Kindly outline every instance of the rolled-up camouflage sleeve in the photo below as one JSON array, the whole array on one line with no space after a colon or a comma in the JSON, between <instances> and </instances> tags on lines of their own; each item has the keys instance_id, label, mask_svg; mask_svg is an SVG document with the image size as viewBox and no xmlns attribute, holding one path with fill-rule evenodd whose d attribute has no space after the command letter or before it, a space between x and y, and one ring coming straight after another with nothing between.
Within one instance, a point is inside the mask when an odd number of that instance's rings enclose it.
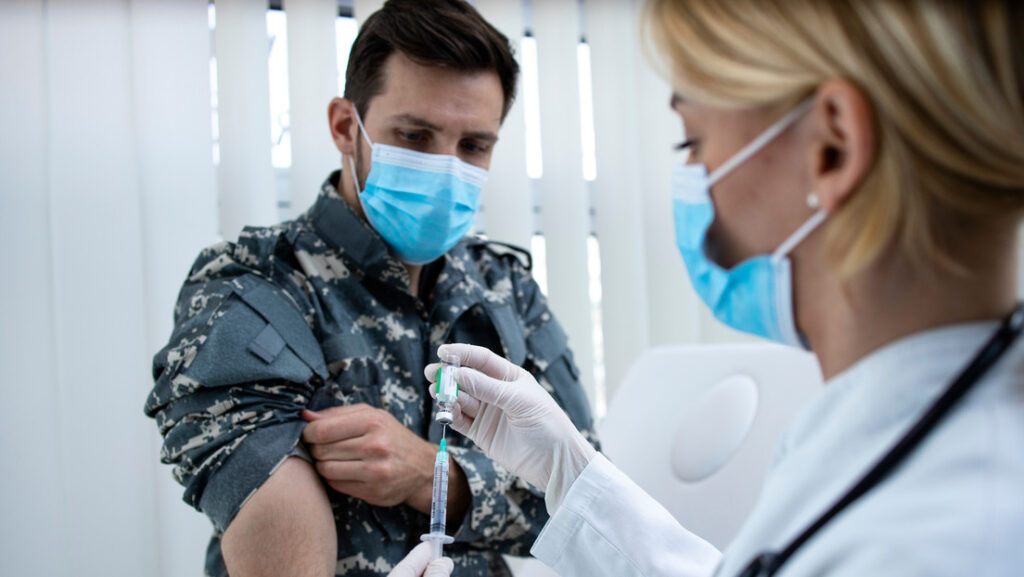
<instances>
[{"instance_id":1,"label":"rolled-up camouflage sleeve","mask_svg":"<svg viewBox=\"0 0 1024 577\"><path fill-rule=\"evenodd\" d=\"M316 341L292 300L265 278L234 263L225 251L207 249L197 262L181 292L175 314L175 328L167 346L154 356L154 387L147 400L144 412L155 419L164 441L160 460L174 466L174 476L184 487L184 500L210 518L219 531L225 530L244 503L296 447L304 424L300 417L313 392L318 366Z\"/></svg>"},{"instance_id":2,"label":"rolled-up camouflage sleeve","mask_svg":"<svg viewBox=\"0 0 1024 577\"><path fill-rule=\"evenodd\" d=\"M465 471L472 496L472 505L455 536L456 542L466 542L514 555L525 555L548 519L542 491L532 487L494 462L476 447L450 447L452 457ZM526 338L526 359L523 365L554 398L585 437L599 450L599 446L588 399L579 379L579 372L574 362L566 334L549 309L546 299L528 271L514 259L509 259L513 262L511 273L517 313L521 320Z\"/></svg>"}]
</instances>

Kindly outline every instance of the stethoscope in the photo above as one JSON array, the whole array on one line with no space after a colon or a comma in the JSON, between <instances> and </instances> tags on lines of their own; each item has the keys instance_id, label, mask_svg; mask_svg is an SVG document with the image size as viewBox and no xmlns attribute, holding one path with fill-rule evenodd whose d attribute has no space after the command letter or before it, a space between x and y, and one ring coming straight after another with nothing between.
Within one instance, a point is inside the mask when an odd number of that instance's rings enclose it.
<instances>
[{"instance_id":1,"label":"stethoscope","mask_svg":"<svg viewBox=\"0 0 1024 577\"><path fill-rule=\"evenodd\" d=\"M842 511L873 488L895 469L897 465L909 455L963 396L1001 357L1021 332L1024 325L1024 305L1020 304L1003 320L1001 325L967 366L909 430L848 492L784 548L778 551L767 551L754 558L739 575L739 577L771 577L791 558L794 553Z\"/></svg>"}]
</instances>

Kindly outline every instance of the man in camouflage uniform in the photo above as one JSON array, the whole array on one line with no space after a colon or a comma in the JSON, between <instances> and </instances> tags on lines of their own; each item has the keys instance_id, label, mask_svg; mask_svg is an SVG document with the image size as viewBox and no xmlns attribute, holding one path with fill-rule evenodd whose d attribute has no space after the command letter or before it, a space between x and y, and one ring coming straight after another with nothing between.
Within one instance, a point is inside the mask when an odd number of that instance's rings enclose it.
<instances>
[{"instance_id":1,"label":"man in camouflage uniform","mask_svg":"<svg viewBox=\"0 0 1024 577\"><path fill-rule=\"evenodd\" d=\"M488 347L530 371L564 408L576 425L594 440L589 408L564 334L531 276L528 253L467 236L439 259L419 267L403 263L366 218L348 170L331 174L312 208L296 219L273 227L247 227L237 239L202 251L180 292L171 341L154 359L155 386L145 405L165 439L162 458L185 488L184 501L208 515L216 528L207 554L207 574L385 575L427 532L433 458L440 438L422 371L444 342L466 342ZM349 61L345 99L334 99L329 111L334 141L361 181L365 180L370 149L362 146L357 112L375 141L435 153L452 153L486 169L497 130L512 100L517 70L506 40L460 0L392 0L363 25ZM501 468L459 434L448 432L452 460L448 528L456 542L445 549L460 576L508 574L500 553L525 554L547 518L542 494ZM435 59L432 52L443 39L448 50ZM316 421L315 434L303 434L307 421Z\"/></svg>"}]
</instances>

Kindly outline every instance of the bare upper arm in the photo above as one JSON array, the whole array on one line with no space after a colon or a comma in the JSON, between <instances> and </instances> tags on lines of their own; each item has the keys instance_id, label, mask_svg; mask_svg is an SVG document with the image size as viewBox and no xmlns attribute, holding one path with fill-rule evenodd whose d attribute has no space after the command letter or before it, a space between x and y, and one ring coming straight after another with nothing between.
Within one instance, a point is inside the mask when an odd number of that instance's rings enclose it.
<instances>
[{"instance_id":1,"label":"bare upper arm","mask_svg":"<svg viewBox=\"0 0 1024 577\"><path fill-rule=\"evenodd\" d=\"M288 457L270 477L243 505L224 533L221 543L223 556L229 573L234 577L256 577L287 574L298 577L333 576L337 557L337 537L333 513L324 487L311 464L297 457Z\"/></svg>"}]
</instances>

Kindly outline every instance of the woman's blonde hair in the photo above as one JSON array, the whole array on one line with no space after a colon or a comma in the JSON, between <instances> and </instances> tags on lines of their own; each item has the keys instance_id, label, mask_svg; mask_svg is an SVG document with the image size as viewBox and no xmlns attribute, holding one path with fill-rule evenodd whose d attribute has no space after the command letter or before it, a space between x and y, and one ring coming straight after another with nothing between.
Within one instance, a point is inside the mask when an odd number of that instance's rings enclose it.
<instances>
[{"instance_id":1,"label":"woman's blonde hair","mask_svg":"<svg viewBox=\"0 0 1024 577\"><path fill-rule=\"evenodd\" d=\"M792 106L829 79L845 79L857 85L873 107L877 147L875 161L856 194L832 217L828 241L829 253L844 277L859 272L895 242L916 263L966 271L954 254L957 224L1018 215L1024 207L1024 6L1014 0L649 0L644 20L658 53L666 57L676 88L687 97L709 105L748 108Z\"/></svg>"}]
</instances>

